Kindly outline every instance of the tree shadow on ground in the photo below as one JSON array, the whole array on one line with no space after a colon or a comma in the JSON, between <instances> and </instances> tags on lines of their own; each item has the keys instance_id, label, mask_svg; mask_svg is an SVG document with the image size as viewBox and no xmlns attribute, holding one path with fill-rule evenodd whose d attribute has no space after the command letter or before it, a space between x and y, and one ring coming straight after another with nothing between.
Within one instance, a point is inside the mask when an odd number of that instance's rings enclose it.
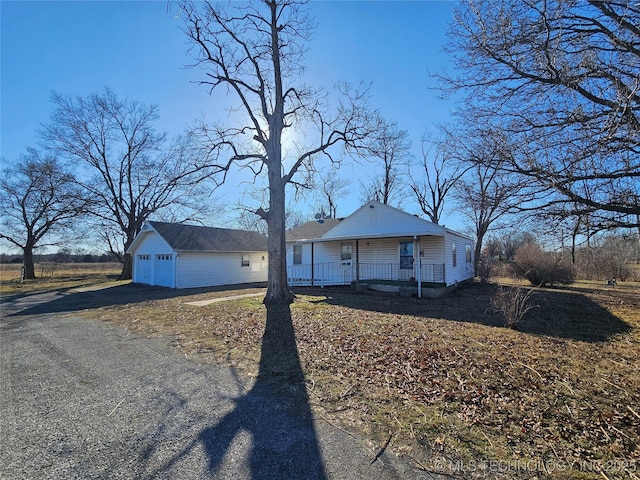
<instances>
[{"instance_id":1,"label":"tree shadow on ground","mask_svg":"<svg viewBox=\"0 0 640 480\"><path fill-rule=\"evenodd\" d=\"M209 460L209 468L213 471L219 468L232 440L240 431L248 432L253 440L249 463L253 479L270 478L325 479L326 476L319 448L296 343L289 305L267 307L267 319L262 343L258 377L250 391L235 401L236 406L220 423L201 432L200 438Z\"/></svg>"},{"instance_id":2,"label":"tree shadow on ground","mask_svg":"<svg viewBox=\"0 0 640 480\"><path fill-rule=\"evenodd\" d=\"M289 305L268 307L264 334L262 342L258 376L251 389L245 394L233 400L234 408L214 425L204 428L189 446L165 462L153 475L168 471L195 448L201 446L205 453L210 473L215 476L222 473L232 463L243 462L244 459L235 457L239 442L249 449L246 475L253 479L327 479L317 437L297 347Z\"/></svg>"},{"instance_id":3,"label":"tree shadow on ground","mask_svg":"<svg viewBox=\"0 0 640 480\"><path fill-rule=\"evenodd\" d=\"M359 293L349 289L298 289L297 293L326 296L321 302L372 312L414 316L420 318L444 319L453 321L475 323L495 327L502 327L506 324L504 317L492 308L491 299L499 287L491 284L473 284L462 287L450 294L439 298L403 298L396 295L370 291ZM550 289L537 289L532 297L532 301L537 307L530 311L517 326L518 330L525 333L596 343L607 341L616 335L629 332L633 327L614 315L584 292Z\"/></svg>"},{"instance_id":4,"label":"tree shadow on ground","mask_svg":"<svg viewBox=\"0 0 640 480\"><path fill-rule=\"evenodd\" d=\"M95 308L141 303L149 301L192 296L210 293L212 294L230 292L241 294L249 290L266 288L266 283L254 283L187 289L177 289L139 284L127 283L112 286L93 291L75 288L58 290L54 292L40 292L23 295L15 295L3 297L2 302L5 307L11 308L11 304L37 297L47 293L53 296L52 300L29 307L6 316L17 316L54 313L66 313Z\"/></svg>"}]
</instances>

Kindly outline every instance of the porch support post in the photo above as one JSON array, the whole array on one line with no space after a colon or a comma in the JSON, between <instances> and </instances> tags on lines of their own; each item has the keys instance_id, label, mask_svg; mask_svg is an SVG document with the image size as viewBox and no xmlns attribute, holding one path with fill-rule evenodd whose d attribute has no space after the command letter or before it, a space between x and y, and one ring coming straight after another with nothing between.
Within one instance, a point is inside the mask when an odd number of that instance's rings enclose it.
<instances>
[{"instance_id":1,"label":"porch support post","mask_svg":"<svg viewBox=\"0 0 640 480\"><path fill-rule=\"evenodd\" d=\"M416 240L417 248L416 247L417 257L417 270L416 274L417 284L417 290L418 298L421 298L422 288L421 283L422 285L421 270L421 258L420 241L420 237L413 237L417 239Z\"/></svg>"},{"instance_id":2,"label":"porch support post","mask_svg":"<svg viewBox=\"0 0 640 480\"><path fill-rule=\"evenodd\" d=\"M311 242L311 287L315 286L314 285L314 242Z\"/></svg>"},{"instance_id":3,"label":"porch support post","mask_svg":"<svg viewBox=\"0 0 640 480\"><path fill-rule=\"evenodd\" d=\"M356 282L359 282L360 278L359 263L359 239L356 239Z\"/></svg>"}]
</instances>

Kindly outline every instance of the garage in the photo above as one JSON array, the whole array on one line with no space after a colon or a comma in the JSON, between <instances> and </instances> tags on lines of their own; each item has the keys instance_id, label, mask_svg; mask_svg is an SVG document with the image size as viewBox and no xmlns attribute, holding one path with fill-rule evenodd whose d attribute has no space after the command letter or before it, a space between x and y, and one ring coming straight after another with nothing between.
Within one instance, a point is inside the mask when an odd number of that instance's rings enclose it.
<instances>
[{"instance_id":1,"label":"garage","mask_svg":"<svg viewBox=\"0 0 640 480\"><path fill-rule=\"evenodd\" d=\"M127 251L133 258L133 282L175 288L191 288L261 282L266 282L268 277L267 237L257 232L192 225L149 221L145 224Z\"/></svg>"}]
</instances>

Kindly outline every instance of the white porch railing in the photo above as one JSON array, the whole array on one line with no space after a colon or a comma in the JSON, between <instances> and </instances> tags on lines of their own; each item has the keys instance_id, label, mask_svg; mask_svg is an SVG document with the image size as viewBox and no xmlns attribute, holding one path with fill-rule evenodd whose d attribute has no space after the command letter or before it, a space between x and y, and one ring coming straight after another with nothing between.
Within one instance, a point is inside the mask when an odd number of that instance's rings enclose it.
<instances>
[{"instance_id":1,"label":"white porch railing","mask_svg":"<svg viewBox=\"0 0 640 480\"><path fill-rule=\"evenodd\" d=\"M374 280L399 281L416 281L418 277L416 263L410 268L401 268L401 263L361 263L357 265L353 262L345 261L341 262L318 263L313 265L288 265L287 270L289 286L311 286L348 285L357 279L369 281ZM444 264L422 264L420 278L423 283L444 283Z\"/></svg>"}]
</instances>

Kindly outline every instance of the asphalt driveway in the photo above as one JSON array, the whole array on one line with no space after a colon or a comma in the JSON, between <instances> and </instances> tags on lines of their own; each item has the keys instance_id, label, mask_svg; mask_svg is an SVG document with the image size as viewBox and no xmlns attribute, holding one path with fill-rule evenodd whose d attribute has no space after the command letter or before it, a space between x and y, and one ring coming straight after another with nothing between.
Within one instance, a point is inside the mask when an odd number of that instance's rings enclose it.
<instances>
[{"instance_id":1,"label":"asphalt driveway","mask_svg":"<svg viewBox=\"0 0 640 480\"><path fill-rule=\"evenodd\" d=\"M202 365L187 359L169 346L170 340L141 338L109 324L81 318L68 305L109 302L100 292L66 294L50 293L2 299L2 316L0 322L0 479L90 478L253 479L365 479L434 478L386 452L372 464L376 451L363 440L333 426L311 411L305 392L294 385L288 388L243 377L230 367ZM67 308L55 308L55 303L63 300Z\"/></svg>"}]
</instances>

